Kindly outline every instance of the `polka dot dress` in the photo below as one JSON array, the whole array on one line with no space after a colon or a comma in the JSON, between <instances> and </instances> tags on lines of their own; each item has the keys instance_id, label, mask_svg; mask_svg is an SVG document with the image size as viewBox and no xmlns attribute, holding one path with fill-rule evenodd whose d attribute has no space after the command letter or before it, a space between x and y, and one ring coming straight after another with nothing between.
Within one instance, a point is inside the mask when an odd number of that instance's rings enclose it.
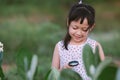
<instances>
[{"instance_id":1,"label":"polka dot dress","mask_svg":"<svg viewBox=\"0 0 120 80\"><path fill-rule=\"evenodd\" d=\"M87 74L85 68L82 58L82 54L83 48L85 44L89 44L92 48L94 53L95 49L95 47L96 41L89 38L88 38L84 44L80 45L76 45L68 44L68 50L66 50L63 46L63 41L59 41L57 45L58 45L59 52L60 58L60 68L61 68L65 65L69 63L70 61L74 61L74 60L79 62L79 65L78 65L74 67L73 66L73 70L79 73L79 74L83 79L84 80L92 80Z\"/></svg>"}]
</instances>

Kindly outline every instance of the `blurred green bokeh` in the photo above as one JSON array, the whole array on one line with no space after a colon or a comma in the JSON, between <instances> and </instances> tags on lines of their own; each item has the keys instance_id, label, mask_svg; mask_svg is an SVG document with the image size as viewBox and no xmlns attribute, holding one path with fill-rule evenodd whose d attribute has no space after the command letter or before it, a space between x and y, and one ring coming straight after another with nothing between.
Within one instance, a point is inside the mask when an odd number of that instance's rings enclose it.
<instances>
[{"instance_id":1,"label":"blurred green bokeh","mask_svg":"<svg viewBox=\"0 0 120 80\"><path fill-rule=\"evenodd\" d=\"M64 38L65 33L66 29L66 20L68 12L73 3L74 3L80 0L0 0L0 40L4 45L4 52L3 67L5 63L6 64L11 67L9 71L8 68L5 72L6 76L11 80L18 80L18 76L12 77L17 74L16 73L16 68L13 68L16 66L10 66L16 64L16 60L19 56L17 55L21 53L32 54L37 54L39 58L38 74L37 74L40 78L42 80L44 79L45 75L49 69L51 64L52 59L52 55L54 48L55 44L60 40ZM120 42L120 34L119 29L120 31L120 22L119 24L120 18L120 1L118 0L84 0L84 3L86 3L90 4L95 8L96 12L96 25L93 31L89 36L99 41L102 45L106 56L111 56L116 59L119 59L120 55L120 51L119 49L120 45L119 40Z\"/></svg>"}]
</instances>

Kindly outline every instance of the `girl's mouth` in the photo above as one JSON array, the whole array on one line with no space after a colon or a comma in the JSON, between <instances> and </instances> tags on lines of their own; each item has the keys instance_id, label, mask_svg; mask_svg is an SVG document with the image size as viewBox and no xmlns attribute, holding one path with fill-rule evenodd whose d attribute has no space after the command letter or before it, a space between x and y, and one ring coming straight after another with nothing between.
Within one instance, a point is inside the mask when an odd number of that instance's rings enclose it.
<instances>
[{"instance_id":1,"label":"girl's mouth","mask_svg":"<svg viewBox=\"0 0 120 80\"><path fill-rule=\"evenodd\" d=\"M75 36L76 39L79 39L83 37L84 36Z\"/></svg>"}]
</instances>

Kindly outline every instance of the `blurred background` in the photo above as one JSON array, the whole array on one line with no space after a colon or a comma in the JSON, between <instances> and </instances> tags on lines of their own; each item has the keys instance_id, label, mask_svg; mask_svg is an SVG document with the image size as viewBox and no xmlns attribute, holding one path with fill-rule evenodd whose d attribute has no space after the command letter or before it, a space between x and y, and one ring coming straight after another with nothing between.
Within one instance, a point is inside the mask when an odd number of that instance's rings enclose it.
<instances>
[{"instance_id":1,"label":"blurred background","mask_svg":"<svg viewBox=\"0 0 120 80\"><path fill-rule=\"evenodd\" d=\"M31 55L36 54L38 57L38 68L36 73L37 75L35 80L44 80L45 76L50 68L51 66L52 57L55 44L60 40L64 38L65 33L66 29L66 20L68 13L69 10L72 5L73 4L79 1L80 0L0 0L0 40L4 45L4 54L2 66L5 75L8 80L23 80L21 76L23 75L18 75L20 70L22 74L22 72L21 67L19 70L19 68L23 63L23 57L21 56L30 56L31 58ZM103 47L106 56L110 56L117 60L119 60L120 56L120 27L120 0L83 0L84 3L87 3L91 5L95 8L96 12L96 25L93 31L91 32L90 37L91 37L100 42Z\"/></svg>"}]
</instances>

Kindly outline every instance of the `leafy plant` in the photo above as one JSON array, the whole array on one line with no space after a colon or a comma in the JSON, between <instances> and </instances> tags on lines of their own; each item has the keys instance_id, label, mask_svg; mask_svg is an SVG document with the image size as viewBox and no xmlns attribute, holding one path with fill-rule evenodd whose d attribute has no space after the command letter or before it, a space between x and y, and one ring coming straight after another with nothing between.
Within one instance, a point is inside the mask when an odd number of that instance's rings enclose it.
<instances>
[{"instance_id":1,"label":"leafy plant","mask_svg":"<svg viewBox=\"0 0 120 80\"><path fill-rule=\"evenodd\" d=\"M1 80L4 80L5 78L3 71L1 66L3 57L3 45L0 41L0 76Z\"/></svg>"},{"instance_id":2,"label":"leafy plant","mask_svg":"<svg viewBox=\"0 0 120 80\"><path fill-rule=\"evenodd\" d=\"M35 74L37 70L38 62L38 56L34 54L35 55L33 55L29 53L30 54L22 52L18 54L17 57L17 68L18 72L17 70L18 74L19 75L23 78L21 79L28 80L34 80L34 79L36 75Z\"/></svg>"},{"instance_id":3,"label":"leafy plant","mask_svg":"<svg viewBox=\"0 0 120 80\"><path fill-rule=\"evenodd\" d=\"M28 68L28 64L27 57L24 58L24 65L26 73L27 80L33 80L35 75L35 72L37 68L38 59L37 55L33 55L31 62L30 69Z\"/></svg>"},{"instance_id":4,"label":"leafy plant","mask_svg":"<svg viewBox=\"0 0 120 80\"><path fill-rule=\"evenodd\" d=\"M59 80L60 76L60 72L55 68L52 67L48 72L46 78L46 80Z\"/></svg>"},{"instance_id":5,"label":"leafy plant","mask_svg":"<svg viewBox=\"0 0 120 80\"><path fill-rule=\"evenodd\" d=\"M108 80L106 79L113 80L119 80L118 77L119 75L120 77L120 69L118 67L114 66L111 66L111 64L114 64L115 66L114 61L112 58L110 58L106 57L104 61L101 62L99 57L99 53L98 46L96 47L95 52L93 52L91 47L87 44L84 46L83 53L83 60L87 74L90 78L91 77L92 80ZM60 72L56 69L55 68L51 68L51 69L48 73L46 77L46 80L82 80L81 76L76 72L70 69L65 69ZM110 73L114 73L111 78L108 78L108 72L110 76Z\"/></svg>"},{"instance_id":6,"label":"leafy plant","mask_svg":"<svg viewBox=\"0 0 120 80\"><path fill-rule=\"evenodd\" d=\"M47 74L46 79L47 80L82 80L82 79L77 72L74 71L70 69L65 69L61 71L61 72L57 70L57 69L52 67Z\"/></svg>"},{"instance_id":7,"label":"leafy plant","mask_svg":"<svg viewBox=\"0 0 120 80\"><path fill-rule=\"evenodd\" d=\"M60 80L82 80L82 79L78 73L70 69L64 69L63 71L62 69L60 76Z\"/></svg>"},{"instance_id":8,"label":"leafy plant","mask_svg":"<svg viewBox=\"0 0 120 80\"><path fill-rule=\"evenodd\" d=\"M90 76L92 80L105 80L105 77L107 76L102 76L102 74L104 74L106 72L105 69L110 68L109 70L111 71L112 70L115 72L113 73L117 73L117 67L113 66L111 66L109 65L113 63L113 59L109 57L110 58L106 57L104 61L100 62L99 54L98 47L97 45L96 50L97 51L93 52L91 47L87 44L84 46L83 55L83 59L86 70L88 76ZM114 79L115 80L116 76L112 76L114 77L111 79L108 80L113 80Z\"/></svg>"}]
</instances>

